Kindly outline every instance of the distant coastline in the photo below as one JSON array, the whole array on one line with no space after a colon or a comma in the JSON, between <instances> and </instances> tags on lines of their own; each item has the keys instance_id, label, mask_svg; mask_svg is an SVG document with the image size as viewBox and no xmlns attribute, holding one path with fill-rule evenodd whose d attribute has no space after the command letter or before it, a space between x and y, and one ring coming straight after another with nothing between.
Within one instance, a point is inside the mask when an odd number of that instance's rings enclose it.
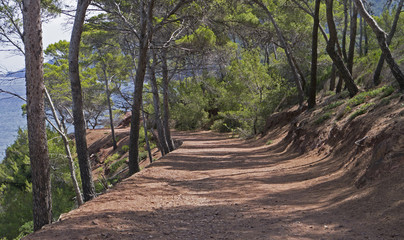
<instances>
[{"instance_id":1,"label":"distant coastline","mask_svg":"<svg viewBox=\"0 0 404 240\"><path fill-rule=\"evenodd\" d=\"M4 159L5 155L5 151L7 147L13 144L18 134L18 128L26 128L26 118L22 114L21 106L24 104L24 101L18 98L5 93L0 93L0 158L0 162ZM18 94L25 98L25 78L20 76L24 76L25 72L21 71L17 71L19 72L10 73L0 77L0 89Z\"/></svg>"},{"instance_id":2,"label":"distant coastline","mask_svg":"<svg viewBox=\"0 0 404 240\"><path fill-rule=\"evenodd\" d=\"M11 72L9 72L5 74L0 74L0 78L25 78L25 69L22 69L17 71Z\"/></svg>"}]
</instances>

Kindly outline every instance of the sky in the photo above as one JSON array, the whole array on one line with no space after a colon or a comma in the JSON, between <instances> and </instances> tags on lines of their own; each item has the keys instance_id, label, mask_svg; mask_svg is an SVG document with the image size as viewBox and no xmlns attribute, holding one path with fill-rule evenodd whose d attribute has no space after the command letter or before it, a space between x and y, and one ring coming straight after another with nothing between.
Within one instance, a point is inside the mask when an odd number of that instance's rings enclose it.
<instances>
[{"instance_id":1,"label":"sky","mask_svg":"<svg viewBox=\"0 0 404 240\"><path fill-rule=\"evenodd\" d=\"M67 25L68 19L66 16L60 16L47 23L44 23L42 27L43 31L43 42L44 50L50 44L57 42L60 40L65 40L69 41L70 39L71 29L72 25L70 24ZM24 57L21 55L16 55L15 53L5 52L0 51L0 72L17 71L23 69L25 64L24 61Z\"/></svg>"}]
</instances>

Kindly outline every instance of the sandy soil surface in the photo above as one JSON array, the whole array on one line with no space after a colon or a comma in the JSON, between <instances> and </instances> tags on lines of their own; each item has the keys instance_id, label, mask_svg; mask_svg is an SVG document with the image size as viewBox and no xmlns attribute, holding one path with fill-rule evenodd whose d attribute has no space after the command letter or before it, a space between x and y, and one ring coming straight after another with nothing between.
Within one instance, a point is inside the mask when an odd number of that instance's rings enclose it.
<instances>
[{"instance_id":1,"label":"sandy soil surface","mask_svg":"<svg viewBox=\"0 0 404 240\"><path fill-rule=\"evenodd\" d=\"M281 143L280 138L274 139L270 145L265 145L265 140L248 142L231 138L227 135L208 132L180 133L176 132L174 137L185 141L180 148L152 164L141 172L119 183L114 189L77 209L62 216L60 221L45 227L25 239L275 239L404 239L404 197L403 170L399 169L386 178L357 190L338 159L316 154L300 154L288 151Z\"/></svg>"}]
</instances>

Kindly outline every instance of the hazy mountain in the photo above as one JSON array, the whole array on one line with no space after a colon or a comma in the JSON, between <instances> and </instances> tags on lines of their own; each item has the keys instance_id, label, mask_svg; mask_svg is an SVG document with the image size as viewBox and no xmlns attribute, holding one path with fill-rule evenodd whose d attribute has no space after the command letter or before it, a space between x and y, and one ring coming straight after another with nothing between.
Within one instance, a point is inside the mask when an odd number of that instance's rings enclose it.
<instances>
[{"instance_id":1,"label":"hazy mountain","mask_svg":"<svg viewBox=\"0 0 404 240\"><path fill-rule=\"evenodd\" d=\"M3 76L5 77L21 78L23 78L25 77L25 69L21 69L21 70L14 72L8 72L8 73Z\"/></svg>"}]
</instances>

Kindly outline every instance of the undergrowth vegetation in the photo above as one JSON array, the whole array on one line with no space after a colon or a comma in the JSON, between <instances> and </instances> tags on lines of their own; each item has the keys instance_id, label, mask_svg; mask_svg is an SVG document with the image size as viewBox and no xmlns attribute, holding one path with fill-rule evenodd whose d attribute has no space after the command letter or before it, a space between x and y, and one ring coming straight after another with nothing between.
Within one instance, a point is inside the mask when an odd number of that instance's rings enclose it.
<instances>
[{"instance_id":1,"label":"undergrowth vegetation","mask_svg":"<svg viewBox=\"0 0 404 240\"><path fill-rule=\"evenodd\" d=\"M30 168L28 150L28 139L26 130L19 130L17 138L14 144L7 148L6 156L0 165L0 231L3 237L10 239L19 238L32 231L32 189ZM68 165L68 161L64 153L64 146L61 139L57 133L48 129L47 133L48 137L48 142L51 164L53 215L53 219L55 222L62 213L69 211L75 207L75 195ZM77 175L78 181L81 176Z\"/></svg>"}]
</instances>

